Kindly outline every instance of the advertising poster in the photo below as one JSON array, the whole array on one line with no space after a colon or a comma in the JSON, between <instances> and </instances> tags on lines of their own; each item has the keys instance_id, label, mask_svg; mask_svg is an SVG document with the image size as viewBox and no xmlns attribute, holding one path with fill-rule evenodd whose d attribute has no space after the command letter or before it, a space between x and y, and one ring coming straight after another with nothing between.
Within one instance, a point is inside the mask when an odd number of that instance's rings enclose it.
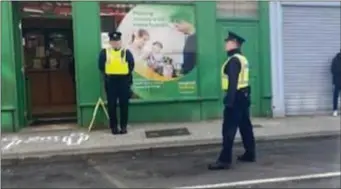
<instances>
[{"instance_id":1,"label":"advertising poster","mask_svg":"<svg viewBox=\"0 0 341 189\"><path fill-rule=\"evenodd\" d=\"M134 93L133 98L138 99L152 100L163 99L178 99L192 97L197 97L197 91L196 44L195 21L194 8L190 6L178 5L151 5L144 4L132 6L123 16L122 15L116 29L122 33L122 43L123 47L131 51L134 57L135 63L133 90ZM106 32L102 32L102 36Z\"/></svg>"}]
</instances>

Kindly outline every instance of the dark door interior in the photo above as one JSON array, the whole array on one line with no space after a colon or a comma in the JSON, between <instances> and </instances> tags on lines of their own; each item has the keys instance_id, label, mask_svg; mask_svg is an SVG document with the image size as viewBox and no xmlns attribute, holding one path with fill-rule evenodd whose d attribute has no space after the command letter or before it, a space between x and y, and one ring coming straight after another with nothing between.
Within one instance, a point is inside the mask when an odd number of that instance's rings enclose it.
<instances>
[{"instance_id":1,"label":"dark door interior","mask_svg":"<svg viewBox=\"0 0 341 189\"><path fill-rule=\"evenodd\" d=\"M22 20L23 34L23 40L25 63L25 70L29 85L28 94L30 97L33 119L48 118L76 117L75 81L74 76L73 45L72 26L72 19L34 18L25 18Z\"/></svg>"}]
</instances>

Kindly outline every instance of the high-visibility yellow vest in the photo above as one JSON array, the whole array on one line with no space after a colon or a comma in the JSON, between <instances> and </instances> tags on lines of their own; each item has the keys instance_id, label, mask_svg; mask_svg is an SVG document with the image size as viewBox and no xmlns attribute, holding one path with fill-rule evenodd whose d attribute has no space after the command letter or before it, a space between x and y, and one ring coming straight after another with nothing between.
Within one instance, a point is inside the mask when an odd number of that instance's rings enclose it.
<instances>
[{"instance_id":1,"label":"high-visibility yellow vest","mask_svg":"<svg viewBox=\"0 0 341 189\"><path fill-rule=\"evenodd\" d=\"M224 69L227 64L228 64L229 60L234 57L238 58L241 64L241 70L240 70L237 88L238 89L244 88L249 86L249 68L248 61L245 56L244 56L240 54L234 54L234 55L228 58L224 63L221 70L221 76L222 90L227 90L228 88L228 76L224 73Z\"/></svg>"},{"instance_id":2,"label":"high-visibility yellow vest","mask_svg":"<svg viewBox=\"0 0 341 189\"><path fill-rule=\"evenodd\" d=\"M114 50L109 48L107 49L106 50L106 56L105 73L108 75L128 75L129 71L129 67L127 62L126 59L126 51L121 49L122 50ZM122 55L123 52L123 57Z\"/></svg>"}]
</instances>

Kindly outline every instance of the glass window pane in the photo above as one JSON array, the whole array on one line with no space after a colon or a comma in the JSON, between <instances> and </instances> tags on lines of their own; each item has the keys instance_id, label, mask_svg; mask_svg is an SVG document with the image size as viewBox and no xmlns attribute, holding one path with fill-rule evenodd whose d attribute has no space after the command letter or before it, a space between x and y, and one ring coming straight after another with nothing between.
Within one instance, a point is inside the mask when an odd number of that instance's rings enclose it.
<instances>
[{"instance_id":1,"label":"glass window pane","mask_svg":"<svg viewBox=\"0 0 341 189\"><path fill-rule=\"evenodd\" d=\"M61 18L65 17L70 18L71 16L71 2L65 1L61 2L47 1L20 1L19 4L22 18L23 17L50 17Z\"/></svg>"},{"instance_id":2,"label":"glass window pane","mask_svg":"<svg viewBox=\"0 0 341 189\"><path fill-rule=\"evenodd\" d=\"M104 32L109 32L114 30L119 24L124 17L129 11L131 9L136 5L132 4L120 4L108 2L100 2L100 6L101 26L101 31Z\"/></svg>"},{"instance_id":3,"label":"glass window pane","mask_svg":"<svg viewBox=\"0 0 341 189\"><path fill-rule=\"evenodd\" d=\"M217 17L218 18L253 18L258 16L258 2L256 1L219 1L216 3Z\"/></svg>"},{"instance_id":4,"label":"glass window pane","mask_svg":"<svg viewBox=\"0 0 341 189\"><path fill-rule=\"evenodd\" d=\"M218 1L216 4L217 17L219 18L230 17L234 17L234 2L232 1Z\"/></svg>"},{"instance_id":5,"label":"glass window pane","mask_svg":"<svg viewBox=\"0 0 341 189\"><path fill-rule=\"evenodd\" d=\"M254 17L258 15L258 2L256 1L239 1L235 2L235 16L238 17Z\"/></svg>"}]
</instances>

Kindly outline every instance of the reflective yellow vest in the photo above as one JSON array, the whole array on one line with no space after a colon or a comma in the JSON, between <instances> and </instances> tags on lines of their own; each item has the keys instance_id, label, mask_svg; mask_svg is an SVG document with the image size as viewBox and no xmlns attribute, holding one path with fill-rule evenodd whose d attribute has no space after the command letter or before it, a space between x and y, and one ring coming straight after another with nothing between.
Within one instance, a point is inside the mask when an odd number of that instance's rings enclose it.
<instances>
[{"instance_id":1,"label":"reflective yellow vest","mask_svg":"<svg viewBox=\"0 0 341 189\"><path fill-rule=\"evenodd\" d=\"M126 51L121 49L121 50L116 51L112 49L108 48L107 50L106 48L106 56L105 73L108 75L127 75L129 72L129 68L128 64L126 60ZM122 55L123 52L123 57Z\"/></svg>"},{"instance_id":2,"label":"reflective yellow vest","mask_svg":"<svg viewBox=\"0 0 341 189\"><path fill-rule=\"evenodd\" d=\"M221 71L221 76L222 90L227 90L228 88L228 76L224 73L224 69L227 64L231 58L235 57L238 58L241 64L241 70L240 70L237 88L238 89L244 88L249 86L249 68L248 61L245 56L244 56L240 54L234 54L234 55L228 58L223 65Z\"/></svg>"}]
</instances>

